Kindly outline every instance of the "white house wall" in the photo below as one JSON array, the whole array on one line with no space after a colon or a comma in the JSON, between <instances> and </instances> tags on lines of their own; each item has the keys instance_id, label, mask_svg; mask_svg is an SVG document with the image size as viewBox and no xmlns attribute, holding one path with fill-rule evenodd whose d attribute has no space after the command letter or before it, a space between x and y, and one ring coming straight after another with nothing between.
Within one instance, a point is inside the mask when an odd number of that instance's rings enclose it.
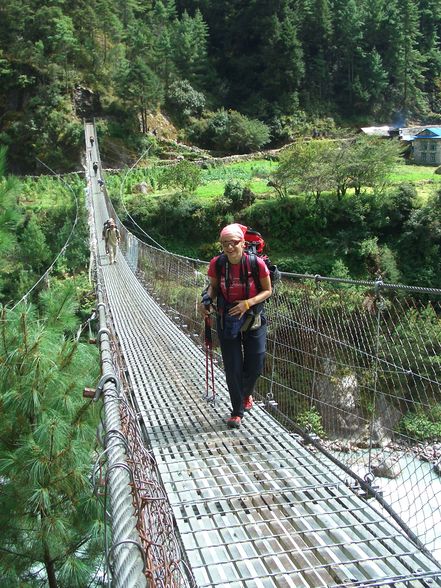
<instances>
[{"instance_id":1,"label":"white house wall","mask_svg":"<svg viewBox=\"0 0 441 588\"><path fill-rule=\"evenodd\" d=\"M415 163L423 165L441 165L441 140L439 139L434 140L428 139L414 139L413 144L413 156Z\"/></svg>"}]
</instances>

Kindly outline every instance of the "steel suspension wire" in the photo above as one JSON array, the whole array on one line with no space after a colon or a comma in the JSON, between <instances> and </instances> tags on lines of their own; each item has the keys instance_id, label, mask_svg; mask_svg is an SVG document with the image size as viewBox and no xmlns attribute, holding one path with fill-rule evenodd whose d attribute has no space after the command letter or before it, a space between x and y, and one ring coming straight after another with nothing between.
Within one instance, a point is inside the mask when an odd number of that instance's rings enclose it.
<instances>
[{"instance_id":1,"label":"steel suspension wire","mask_svg":"<svg viewBox=\"0 0 441 588\"><path fill-rule=\"evenodd\" d=\"M74 197L76 208L75 216L71 230L63 246L51 264L42 275L28 291L24 294L20 300L13 305L11 309L13 310L30 295L33 290L50 274L58 260L65 252L70 243L76 228L79 218L79 205L77 196L75 192L67 182L58 174L46 164L37 158L35 159L43 165L65 185L72 193Z\"/></svg>"},{"instance_id":2,"label":"steel suspension wire","mask_svg":"<svg viewBox=\"0 0 441 588\"><path fill-rule=\"evenodd\" d=\"M105 487L105 511L107 511L107 495L109 499L109 504L112 526L112 549L106 548L107 565L111 569L112 584L121 587L146 588L148 584L145 572L146 566L139 536L136 529L137 521L129 488L132 483L132 477L127 462L126 442L121 433L120 401L119 380L113 366L113 356L111 348L110 332L107 327L107 309L103 296L102 279L99 268L95 266L96 276L97 306L99 330L98 334L102 367L102 386L96 400L102 395L105 417L105 452L108 462ZM90 241L94 244L92 248L96 262L98 258L96 236L92 233Z\"/></svg>"},{"instance_id":3,"label":"steel suspension wire","mask_svg":"<svg viewBox=\"0 0 441 588\"><path fill-rule=\"evenodd\" d=\"M120 187L120 200L127 216L133 224L138 230L160 249L164 251L168 251L152 237L141 227L136 222L130 214L127 209L124 201L123 192L124 184L129 174L137 165L148 153L151 147L150 145L141 155L135 162L132 166L126 173Z\"/></svg>"},{"instance_id":4,"label":"steel suspension wire","mask_svg":"<svg viewBox=\"0 0 441 588\"><path fill-rule=\"evenodd\" d=\"M139 413L130 390L129 377L113 331L106 326L114 323L109 314L108 287L104 288L104 281L109 269L103 262L97 239L97 232L103 217L103 200L99 197L99 207L96 202L99 191L93 178L90 184L92 192L90 206L91 218L90 222L99 282L96 288L101 297L97 307L102 313L105 308L107 321L99 330L103 337L111 337L112 367L118 364L117 389L107 388L108 384L98 385L97 391L119 414L119 422L109 422L109 414L105 413L103 443L106 448L100 457L99 464L106 462L105 497L112 505L115 500L123 500L132 506L132 511L111 511L112 543L106 548L109 558L112 586L119 588L137 586L134 582L147 580L149 588L175 588L195 586L175 535L175 525L167 496L162 485L154 457L146 447L139 421ZM113 465L110 461L111 453L108 443L111 438L123 452L126 459L119 458ZM131 547L130 560L124 561L118 557L119 551ZM121 535L120 530L114 530L115 521L122 525L125 520L124 528L131 530L130 535ZM95 134L93 150L98 161L98 147ZM136 557L142 558L142 567L136 563ZM122 486L115 487L117 480L122 481ZM86 134L86 139L94 130L90 129ZM127 576L132 567L132 577Z\"/></svg>"}]
</instances>

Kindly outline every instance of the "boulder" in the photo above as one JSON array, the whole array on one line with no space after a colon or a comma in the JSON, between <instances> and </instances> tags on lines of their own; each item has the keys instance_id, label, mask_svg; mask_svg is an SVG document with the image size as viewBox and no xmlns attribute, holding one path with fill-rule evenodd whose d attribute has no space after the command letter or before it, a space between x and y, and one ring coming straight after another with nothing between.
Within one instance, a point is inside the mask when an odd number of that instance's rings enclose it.
<instances>
[{"instance_id":1,"label":"boulder","mask_svg":"<svg viewBox=\"0 0 441 588\"><path fill-rule=\"evenodd\" d=\"M140 182L142 183L137 184L132 187L132 193L136 193L147 194L152 190L151 186L145 182Z\"/></svg>"},{"instance_id":2,"label":"boulder","mask_svg":"<svg viewBox=\"0 0 441 588\"><path fill-rule=\"evenodd\" d=\"M324 370L325 374L318 378L315 393L318 402L317 406L321 414L323 427L331 438L346 439L355 441L365 435L366 421L360 409L361 402L356 374L352 373L337 377L333 364L330 361Z\"/></svg>"},{"instance_id":3,"label":"boulder","mask_svg":"<svg viewBox=\"0 0 441 588\"><path fill-rule=\"evenodd\" d=\"M102 109L99 95L95 93L91 90L82 86L77 86L74 90L73 97L73 101L76 114L79 118L85 118L90 119L101 114Z\"/></svg>"},{"instance_id":4,"label":"boulder","mask_svg":"<svg viewBox=\"0 0 441 588\"><path fill-rule=\"evenodd\" d=\"M390 479L394 479L400 475L400 469L398 463L390 458L386 458L372 465L371 470L373 474L377 477L385 478Z\"/></svg>"},{"instance_id":5,"label":"boulder","mask_svg":"<svg viewBox=\"0 0 441 588\"><path fill-rule=\"evenodd\" d=\"M317 407L320 412L324 429L332 439L348 440L360 446L364 440L368 441L372 431L372 443L378 447L390 445L393 433L402 415L400 411L388 403L384 395L377 390L375 406L375 414L374 423L370 423L370 415L366 414L363 409L364 403L360 391L357 374L353 372L339 375L334 363L328 360L323 366L322 374L317 379L314 397L318 400Z\"/></svg>"}]
</instances>

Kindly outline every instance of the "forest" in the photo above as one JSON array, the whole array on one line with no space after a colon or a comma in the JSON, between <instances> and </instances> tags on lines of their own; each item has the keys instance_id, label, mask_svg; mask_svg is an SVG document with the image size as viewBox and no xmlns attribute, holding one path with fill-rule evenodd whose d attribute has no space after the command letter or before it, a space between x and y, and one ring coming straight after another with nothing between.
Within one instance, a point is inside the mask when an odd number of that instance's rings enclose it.
<instances>
[{"instance_id":1,"label":"forest","mask_svg":"<svg viewBox=\"0 0 441 588\"><path fill-rule=\"evenodd\" d=\"M108 143L104 153L110 166L131 158L151 140L150 112L164 112L174 125L179 140L223 152L244 152L283 144L311 132L328 133L330 129L374 124L435 123L441 121L441 6L438 0L213 0L129 0L122 3L115 0L92 0L88 2L4 0L0 7L0 143L8 145L10 171L20 174L44 171L36 158L62 171L78 168L84 117L98 117Z\"/></svg>"}]
</instances>

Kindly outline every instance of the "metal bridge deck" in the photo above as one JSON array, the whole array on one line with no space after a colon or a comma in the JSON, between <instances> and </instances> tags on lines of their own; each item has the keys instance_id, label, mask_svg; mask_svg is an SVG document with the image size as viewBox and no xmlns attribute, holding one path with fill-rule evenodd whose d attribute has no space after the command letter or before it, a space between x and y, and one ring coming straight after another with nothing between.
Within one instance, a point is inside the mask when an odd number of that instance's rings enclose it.
<instances>
[{"instance_id":1,"label":"metal bridge deck","mask_svg":"<svg viewBox=\"0 0 441 588\"><path fill-rule=\"evenodd\" d=\"M205 389L205 355L173 322L142 287L119 252L116 264L109 266L100 242L101 263L112 317L125 358L139 409L172 506L181 538L198 586L239 588L364 586L425 587L441 586L440 568L414 545L400 530L345 485L343 474L329 468L299 443L261 408L255 407L245 418L239 430L228 430L222 419L229 414L228 395L221 371L216 368L215 378L218 395L216 407L203 400ZM99 196L95 195L98 235L104 218L97 205Z\"/></svg>"}]
</instances>

